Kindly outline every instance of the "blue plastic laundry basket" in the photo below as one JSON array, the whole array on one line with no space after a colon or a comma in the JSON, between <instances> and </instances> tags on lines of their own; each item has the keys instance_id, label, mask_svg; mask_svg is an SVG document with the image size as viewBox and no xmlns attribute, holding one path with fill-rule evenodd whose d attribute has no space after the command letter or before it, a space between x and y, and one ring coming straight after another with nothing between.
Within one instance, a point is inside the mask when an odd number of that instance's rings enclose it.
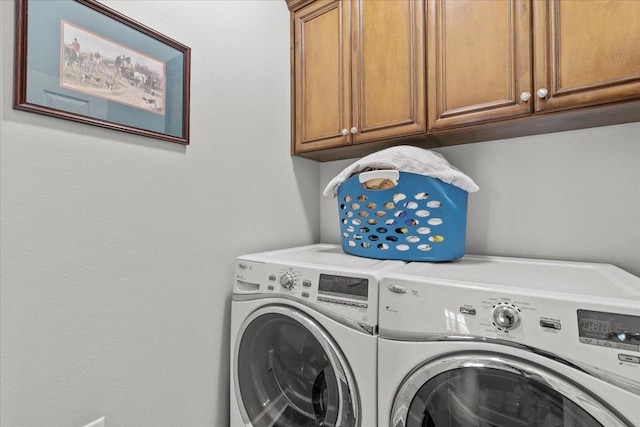
<instances>
[{"instance_id":1,"label":"blue plastic laundry basket","mask_svg":"<svg viewBox=\"0 0 640 427\"><path fill-rule=\"evenodd\" d=\"M369 258L414 261L450 261L460 258L464 255L468 193L464 190L435 178L408 172L385 170L366 172L352 176L340 185L337 192L342 247L345 253ZM379 189L371 189L364 185L383 182L396 184L393 188Z\"/></svg>"}]
</instances>

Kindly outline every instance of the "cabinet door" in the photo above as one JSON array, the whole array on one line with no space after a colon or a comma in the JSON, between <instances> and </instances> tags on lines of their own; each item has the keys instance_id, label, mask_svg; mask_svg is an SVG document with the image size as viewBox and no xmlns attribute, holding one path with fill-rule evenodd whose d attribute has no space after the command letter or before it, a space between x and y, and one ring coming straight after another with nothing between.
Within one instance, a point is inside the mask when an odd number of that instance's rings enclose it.
<instances>
[{"instance_id":1,"label":"cabinet door","mask_svg":"<svg viewBox=\"0 0 640 427\"><path fill-rule=\"evenodd\" d=\"M536 111L540 112L595 105L616 101L640 98L640 0L548 0L534 2L535 66L535 90L546 89L547 95L543 99L536 97Z\"/></svg>"},{"instance_id":2,"label":"cabinet door","mask_svg":"<svg viewBox=\"0 0 640 427\"><path fill-rule=\"evenodd\" d=\"M533 101L527 98L532 88L531 51L531 9L529 0L429 0L427 14L428 38L428 91L429 95L428 112L430 130L444 129L531 114Z\"/></svg>"},{"instance_id":3,"label":"cabinet door","mask_svg":"<svg viewBox=\"0 0 640 427\"><path fill-rule=\"evenodd\" d=\"M352 0L352 27L352 98L353 108L354 144L421 134L426 134L424 0L390 0L384 1Z\"/></svg>"},{"instance_id":4,"label":"cabinet door","mask_svg":"<svg viewBox=\"0 0 640 427\"><path fill-rule=\"evenodd\" d=\"M295 152L302 152L344 145L350 143L350 138L343 135L342 130L351 127L350 106L350 7L342 1L321 1L314 2L293 14L294 50L293 54L294 78L294 128L293 135Z\"/></svg>"}]
</instances>

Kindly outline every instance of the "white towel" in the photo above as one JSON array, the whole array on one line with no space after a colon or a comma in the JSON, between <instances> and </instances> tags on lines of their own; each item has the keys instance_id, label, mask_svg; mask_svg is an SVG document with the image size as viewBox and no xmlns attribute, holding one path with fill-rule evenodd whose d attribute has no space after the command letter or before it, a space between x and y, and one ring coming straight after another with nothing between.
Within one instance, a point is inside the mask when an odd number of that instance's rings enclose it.
<instances>
[{"instance_id":1,"label":"white towel","mask_svg":"<svg viewBox=\"0 0 640 427\"><path fill-rule=\"evenodd\" d=\"M479 188L472 179L453 166L440 154L433 151L411 146L398 146L379 151L363 158L353 163L330 181L323 192L325 196L336 196L338 187L351 176L367 169L388 169L416 173L439 179L462 189L470 193L477 192Z\"/></svg>"}]
</instances>

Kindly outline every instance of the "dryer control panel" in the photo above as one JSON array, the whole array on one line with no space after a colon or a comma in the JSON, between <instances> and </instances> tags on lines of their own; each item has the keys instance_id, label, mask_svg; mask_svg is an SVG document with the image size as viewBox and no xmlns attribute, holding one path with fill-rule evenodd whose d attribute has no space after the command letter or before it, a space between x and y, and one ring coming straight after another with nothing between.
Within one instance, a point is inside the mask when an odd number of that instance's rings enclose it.
<instances>
[{"instance_id":1,"label":"dryer control panel","mask_svg":"<svg viewBox=\"0 0 640 427\"><path fill-rule=\"evenodd\" d=\"M385 278L380 286L380 336L384 338L419 341L439 340L445 337L463 337L500 340L520 344L616 373L640 383L640 309L632 301L612 304L604 299L579 299L554 295L543 295L533 292L493 287L480 288L462 283Z\"/></svg>"},{"instance_id":2,"label":"dryer control panel","mask_svg":"<svg viewBox=\"0 0 640 427\"><path fill-rule=\"evenodd\" d=\"M634 381L640 390L640 277L608 264L488 256L466 255L458 261L447 263L411 263L388 274L381 282L379 327L382 338L422 341L442 339L497 340L504 344L520 345L558 356L563 359L609 371Z\"/></svg>"},{"instance_id":3,"label":"dryer control panel","mask_svg":"<svg viewBox=\"0 0 640 427\"><path fill-rule=\"evenodd\" d=\"M613 348L634 352L640 352L640 316L626 315L616 313L578 309L577 313L579 341L584 344ZM640 363L640 355L631 354L620 356L621 361Z\"/></svg>"}]
</instances>

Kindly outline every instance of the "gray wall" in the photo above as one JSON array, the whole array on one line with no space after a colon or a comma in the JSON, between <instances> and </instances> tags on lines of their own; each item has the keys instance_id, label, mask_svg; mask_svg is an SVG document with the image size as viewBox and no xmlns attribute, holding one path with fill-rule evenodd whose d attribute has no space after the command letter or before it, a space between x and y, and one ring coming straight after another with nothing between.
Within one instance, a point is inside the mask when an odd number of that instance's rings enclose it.
<instances>
[{"instance_id":1,"label":"gray wall","mask_svg":"<svg viewBox=\"0 0 640 427\"><path fill-rule=\"evenodd\" d=\"M471 144L437 149L451 163L473 178L480 187L480 191L469 196L466 253L589 261L611 263L640 276L640 122L621 125ZM340 239L336 200L322 197L321 237L323 241L339 243ZM321 164L321 188L353 160L345 160Z\"/></svg>"},{"instance_id":2,"label":"gray wall","mask_svg":"<svg viewBox=\"0 0 640 427\"><path fill-rule=\"evenodd\" d=\"M110 1L102 3L192 48L192 144L188 147L19 111L12 109L14 1L0 1L1 37L1 261L0 424L7 427L82 426L104 415L108 426L223 426L228 423L228 387L230 294L234 258L241 253L311 243L319 240L319 164L290 156L289 16L285 1Z\"/></svg>"}]
</instances>

